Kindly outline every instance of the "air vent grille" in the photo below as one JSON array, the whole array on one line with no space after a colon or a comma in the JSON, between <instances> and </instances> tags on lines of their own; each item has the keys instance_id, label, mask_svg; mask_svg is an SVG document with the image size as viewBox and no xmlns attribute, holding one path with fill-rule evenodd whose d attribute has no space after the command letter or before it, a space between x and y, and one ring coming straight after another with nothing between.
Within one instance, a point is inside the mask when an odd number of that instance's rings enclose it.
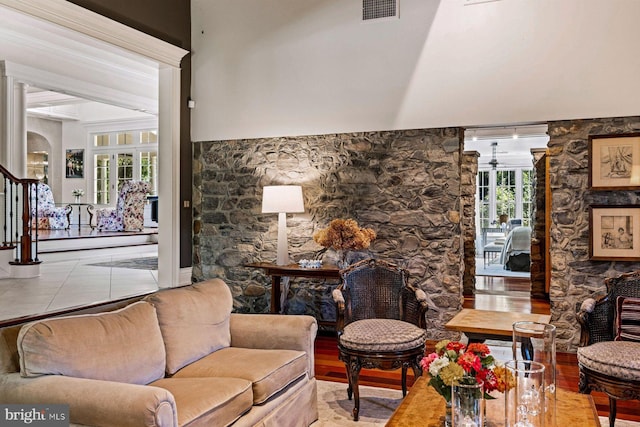
<instances>
[{"instance_id":1,"label":"air vent grille","mask_svg":"<svg viewBox=\"0 0 640 427\"><path fill-rule=\"evenodd\" d=\"M394 17L398 16L398 0L363 0L363 21L366 21Z\"/></svg>"}]
</instances>

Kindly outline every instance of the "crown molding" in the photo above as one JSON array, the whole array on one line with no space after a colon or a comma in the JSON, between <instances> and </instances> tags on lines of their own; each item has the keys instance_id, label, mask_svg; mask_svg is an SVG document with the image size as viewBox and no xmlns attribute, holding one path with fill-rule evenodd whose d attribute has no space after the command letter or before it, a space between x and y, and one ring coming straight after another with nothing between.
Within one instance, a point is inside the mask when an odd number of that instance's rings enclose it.
<instances>
[{"instance_id":1,"label":"crown molding","mask_svg":"<svg viewBox=\"0 0 640 427\"><path fill-rule=\"evenodd\" d=\"M94 38L144 56L165 65L180 68L181 59L186 55L188 51L144 33L91 11L64 0L0 0L0 4L31 16L59 25L63 27Z\"/></svg>"}]
</instances>

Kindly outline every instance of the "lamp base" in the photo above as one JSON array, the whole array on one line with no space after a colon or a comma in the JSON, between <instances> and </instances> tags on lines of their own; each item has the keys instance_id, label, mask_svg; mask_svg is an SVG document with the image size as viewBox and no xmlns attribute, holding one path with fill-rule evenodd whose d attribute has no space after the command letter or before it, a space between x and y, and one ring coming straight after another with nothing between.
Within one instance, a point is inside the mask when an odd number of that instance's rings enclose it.
<instances>
[{"instance_id":1,"label":"lamp base","mask_svg":"<svg viewBox=\"0 0 640 427\"><path fill-rule=\"evenodd\" d=\"M277 252L277 257L276 264L282 266L289 264L288 247L287 233L286 224L286 213L278 213L278 229Z\"/></svg>"}]
</instances>

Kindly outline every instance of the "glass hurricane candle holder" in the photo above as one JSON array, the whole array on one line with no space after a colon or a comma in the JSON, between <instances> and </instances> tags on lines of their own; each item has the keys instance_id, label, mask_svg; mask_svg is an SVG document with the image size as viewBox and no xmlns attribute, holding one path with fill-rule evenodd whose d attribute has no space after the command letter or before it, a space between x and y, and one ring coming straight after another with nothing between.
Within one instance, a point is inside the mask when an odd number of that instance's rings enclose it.
<instances>
[{"instance_id":1,"label":"glass hurricane candle holder","mask_svg":"<svg viewBox=\"0 0 640 427\"><path fill-rule=\"evenodd\" d=\"M556 426L556 326L543 323L525 321L513 323L513 359L532 360L542 364L545 369L545 414L547 426Z\"/></svg>"},{"instance_id":2,"label":"glass hurricane candle holder","mask_svg":"<svg viewBox=\"0 0 640 427\"><path fill-rule=\"evenodd\" d=\"M512 384L505 392L505 427L545 427L545 368L543 364L537 362L524 360L512 360L504 364L509 376L513 378Z\"/></svg>"},{"instance_id":3,"label":"glass hurricane candle holder","mask_svg":"<svg viewBox=\"0 0 640 427\"><path fill-rule=\"evenodd\" d=\"M462 378L452 384L451 403L452 414L451 419L453 427L480 427L484 426L485 407L483 381L477 381L473 378Z\"/></svg>"}]
</instances>

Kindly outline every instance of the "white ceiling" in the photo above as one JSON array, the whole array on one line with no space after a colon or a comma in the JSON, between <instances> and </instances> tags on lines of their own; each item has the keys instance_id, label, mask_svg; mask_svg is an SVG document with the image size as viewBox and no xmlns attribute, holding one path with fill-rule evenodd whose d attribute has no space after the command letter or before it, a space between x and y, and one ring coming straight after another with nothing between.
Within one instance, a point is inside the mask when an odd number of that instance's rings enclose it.
<instances>
[{"instance_id":1,"label":"white ceiling","mask_svg":"<svg viewBox=\"0 0 640 427\"><path fill-rule=\"evenodd\" d=\"M489 162L492 158L493 144L496 143L496 159L498 163L498 168L532 167L532 160L531 149L546 148L549 139L546 125L525 125L521 126L506 126L487 128L470 128L465 131L464 151L476 151L481 155L478 161L480 169L491 168Z\"/></svg>"},{"instance_id":2,"label":"white ceiling","mask_svg":"<svg viewBox=\"0 0 640 427\"><path fill-rule=\"evenodd\" d=\"M91 122L102 121L112 119L116 120L151 117L155 116L154 114L128 109L112 105L85 99L80 97L57 92L44 89L33 86L29 86L27 90L27 115L33 117L45 118L50 120Z\"/></svg>"}]
</instances>

